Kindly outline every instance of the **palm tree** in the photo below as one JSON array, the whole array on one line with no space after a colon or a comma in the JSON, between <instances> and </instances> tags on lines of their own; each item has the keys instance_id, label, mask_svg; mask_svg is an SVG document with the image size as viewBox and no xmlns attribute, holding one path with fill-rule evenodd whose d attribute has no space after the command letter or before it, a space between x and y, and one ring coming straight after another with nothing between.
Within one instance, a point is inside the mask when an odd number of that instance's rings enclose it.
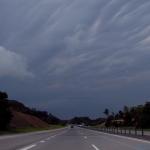
<instances>
[{"instance_id":1,"label":"palm tree","mask_svg":"<svg viewBox=\"0 0 150 150\"><path fill-rule=\"evenodd\" d=\"M108 117L109 115L109 109L106 108L103 113Z\"/></svg>"}]
</instances>

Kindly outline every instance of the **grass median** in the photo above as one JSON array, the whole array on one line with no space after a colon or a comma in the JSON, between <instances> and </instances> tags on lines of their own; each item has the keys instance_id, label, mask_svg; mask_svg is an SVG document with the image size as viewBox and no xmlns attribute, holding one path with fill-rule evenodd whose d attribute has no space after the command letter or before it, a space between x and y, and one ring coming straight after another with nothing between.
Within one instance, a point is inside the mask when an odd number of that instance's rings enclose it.
<instances>
[{"instance_id":1,"label":"grass median","mask_svg":"<svg viewBox=\"0 0 150 150\"><path fill-rule=\"evenodd\" d=\"M0 135L6 135L15 134L24 133L35 132L39 131L52 130L66 127L63 125L50 125L50 126L43 128L28 127L22 128L15 128L9 129L5 131L0 131Z\"/></svg>"}]
</instances>

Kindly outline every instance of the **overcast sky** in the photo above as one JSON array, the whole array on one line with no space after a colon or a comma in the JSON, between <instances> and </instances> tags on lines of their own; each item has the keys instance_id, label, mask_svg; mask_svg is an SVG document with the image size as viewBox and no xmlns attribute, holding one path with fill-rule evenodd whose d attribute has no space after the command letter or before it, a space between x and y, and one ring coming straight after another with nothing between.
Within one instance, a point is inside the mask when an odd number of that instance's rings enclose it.
<instances>
[{"instance_id":1,"label":"overcast sky","mask_svg":"<svg viewBox=\"0 0 150 150\"><path fill-rule=\"evenodd\" d=\"M17 99L32 107L34 106L43 110L47 110L56 115L66 118L78 115L96 117L102 115L103 110L107 107L114 111L123 107L123 105L133 105L142 104L150 99L150 0L0 0L0 90L6 90L12 99Z\"/></svg>"}]
</instances>

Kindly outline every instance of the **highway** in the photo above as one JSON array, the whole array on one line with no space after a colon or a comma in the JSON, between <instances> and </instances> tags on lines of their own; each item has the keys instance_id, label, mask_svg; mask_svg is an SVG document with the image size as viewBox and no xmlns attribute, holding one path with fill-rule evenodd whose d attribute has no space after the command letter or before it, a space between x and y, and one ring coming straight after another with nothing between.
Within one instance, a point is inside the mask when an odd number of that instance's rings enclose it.
<instances>
[{"instance_id":1,"label":"highway","mask_svg":"<svg viewBox=\"0 0 150 150\"><path fill-rule=\"evenodd\" d=\"M53 131L48 131L32 133L15 135L9 136L1 136L0 139L0 150L150 150L150 141L148 141L132 138L115 135L112 135L96 131L94 131L77 127L71 128L67 127L67 128L55 130Z\"/></svg>"}]
</instances>

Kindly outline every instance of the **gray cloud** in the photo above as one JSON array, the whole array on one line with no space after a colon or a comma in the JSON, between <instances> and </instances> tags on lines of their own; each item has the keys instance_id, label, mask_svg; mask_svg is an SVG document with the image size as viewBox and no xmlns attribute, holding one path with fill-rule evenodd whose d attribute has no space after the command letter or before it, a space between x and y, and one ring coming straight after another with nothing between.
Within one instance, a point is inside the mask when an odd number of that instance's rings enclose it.
<instances>
[{"instance_id":1,"label":"gray cloud","mask_svg":"<svg viewBox=\"0 0 150 150\"><path fill-rule=\"evenodd\" d=\"M123 100L127 99L126 104L141 103L150 96L149 92L145 92L148 88L150 76L150 63L149 59L150 53L149 49L150 45L150 2L146 0L91 0L44 0L40 1L34 0L0 0L0 45L3 45L3 50L13 55L18 58L13 58L20 67L20 75L26 74L31 74L29 68L36 77L32 80L32 85L36 85L37 89L29 83L20 89L23 91L29 86L32 97L23 95L19 97L26 100L31 99L33 104L36 98L37 104L43 108L45 107L56 113L58 108L65 109L57 113L64 115L70 112L69 107L79 108L78 112L71 114L88 114L90 108L87 108L92 105L93 116L98 113L97 104L100 108L107 107L119 107L123 104ZM86 98L87 109L83 110L83 105ZM0 62L0 68L8 68ZM10 91L9 86L9 82L5 88ZM13 95L14 97L18 94L13 91ZM13 65L12 68L17 68L18 66ZM136 93L135 91L140 91L140 93ZM45 97L44 103L42 97ZM117 101L115 99L123 99ZM82 106L79 105L81 101ZM35 97L36 91L38 91Z\"/></svg>"},{"instance_id":2,"label":"gray cloud","mask_svg":"<svg viewBox=\"0 0 150 150\"><path fill-rule=\"evenodd\" d=\"M3 47L0 47L0 77L8 76L9 77L14 77L18 78L19 77L21 79L27 77L33 77L33 74L32 73L28 71L27 65L25 59L20 55L14 52L12 52L8 50Z\"/></svg>"}]
</instances>

